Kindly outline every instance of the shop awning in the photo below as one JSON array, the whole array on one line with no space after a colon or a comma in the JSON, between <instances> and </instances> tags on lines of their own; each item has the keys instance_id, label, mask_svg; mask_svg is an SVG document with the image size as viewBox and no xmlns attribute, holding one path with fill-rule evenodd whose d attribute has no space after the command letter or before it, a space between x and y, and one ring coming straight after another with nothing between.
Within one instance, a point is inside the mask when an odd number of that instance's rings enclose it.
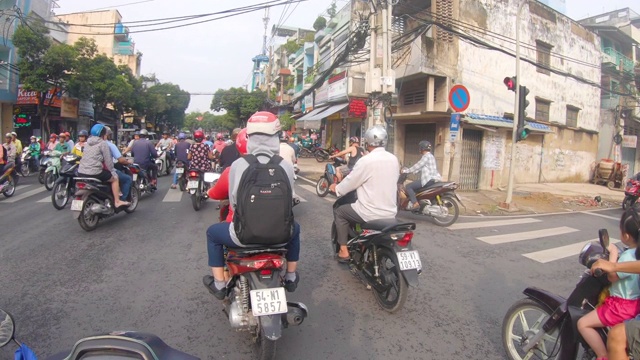
<instances>
[{"instance_id":1,"label":"shop awning","mask_svg":"<svg viewBox=\"0 0 640 360\"><path fill-rule=\"evenodd\" d=\"M321 106L315 109L314 109L308 113L296 120L296 128L318 130L320 129L321 121L319 120L312 120L315 116L327 108L326 106Z\"/></svg>"},{"instance_id":2,"label":"shop awning","mask_svg":"<svg viewBox=\"0 0 640 360\"><path fill-rule=\"evenodd\" d=\"M468 114L463 115L462 121L469 124L476 125L493 127L504 128L513 128L513 121L514 120L498 116L485 115L479 114ZM531 131L547 133L553 132L550 127L546 125L533 122L525 121L525 127Z\"/></svg>"},{"instance_id":3,"label":"shop awning","mask_svg":"<svg viewBox=\"0 0 640 360\"><path fill-rule=\"evenodd\" d=\"M312 111L306 114L305 114L300 118L296 121L314 120L311 118L313 117L327 108L325 106L321 106L312 110Z\"/></svg>"},{"instance_id":4,"label":"shop awning","mask_svg":"<svg viewBox=\"0 0 640 360\"><path fill-rule=\"evenodd\" d=\"M346 102L344 103L338 104L330 106L323 111L317 114L312 118L309 120L320 120L327 117L332 115L342 110L350 104Z\"/></svg>"}]
</instances>

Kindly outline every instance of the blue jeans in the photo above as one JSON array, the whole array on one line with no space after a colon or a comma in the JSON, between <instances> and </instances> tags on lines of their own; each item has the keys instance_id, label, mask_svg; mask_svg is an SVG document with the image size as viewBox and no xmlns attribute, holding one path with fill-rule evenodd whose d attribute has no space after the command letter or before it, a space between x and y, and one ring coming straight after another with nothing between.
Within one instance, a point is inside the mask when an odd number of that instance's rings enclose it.
<instances>
[{"instance_id":1,"label":"blue jeans","mask_svg":"<svg viewBox=\"0 0 640 360\"><path fill-rule=\"evenodd\" d=\"M176 172L177 167L175 168L174 169L173 184L176 185L177 185L179 176ZM185 165L183 169L184 169L185 172L187 168L188 170L188 162L183 162ZM180 175L182 175L181 173Z\"/></svg>"},{"instance_id":2,"label":"blue jeans","mask_svg":"<svg viewBox=\"0 0 640 360\"><path fill-rule=\"evenodd\" d=\"M128 175L117 169L115 169L118 176L120 188L122 194L121 199L122 201L126 201L127 198L129 194L131 185L132 183L132 179L133 178Z\"/></svg>"},{"instance_id":3,"label":"blue jeans","mask_svg":"<svg viewBox=\"0 0 640 360\"><path fill-rule=\"evenodd\" d=\"M224 246L231 247L239 247L233 242L229 231L230 227L230 223L226 222L220 222L212 225L208 228L206 233L207 237L208 263L210 267L224 267ZM286 258L288 262L295 262L299 260L300 246L300 226L296 221L294 224L294 229L292 237L285 247L287 249Z\"/></svg>"},{"instance_id":4,"label":"blue jeans","mask_svg":"<svg viewBox=\"0 0 640 360\"><path fill-rule=\"evenodd\" d=\"M412 204L414 204L418 203L418 201L416 195L416 191L423 187L421 183L421 180L419 179L407 185L406 186L405 188ZM435 180L431 179L423 186L425 187L435 183Z\"/></svg>"}]
</instances>

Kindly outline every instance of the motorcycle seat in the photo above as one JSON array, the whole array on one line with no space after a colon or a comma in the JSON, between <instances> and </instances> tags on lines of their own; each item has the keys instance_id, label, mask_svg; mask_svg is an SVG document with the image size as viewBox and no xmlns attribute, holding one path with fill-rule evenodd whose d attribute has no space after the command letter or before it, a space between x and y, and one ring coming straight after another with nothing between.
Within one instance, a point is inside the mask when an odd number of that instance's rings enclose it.
<instances>
[{"instance_id":1,"label":"motorcycle seat","mask_svg":"<svg viewBox=\"0 0 640 360\"><path fill-rule=\"evenodd\" d=\"M452 184L452 182L436 182L426 186L422 187L417 191L423 191L436 187L441 187L447 184Z\"/></svg>"},{"instance_id":2,"label":"motorcycle seat","mask_svg":"<svg viewBox=\"0 0 640 360\"><path fill-rule=\"evenodd\" d=\"M403 230L415 230L415 223L405 223L401 222L394 218L390 218L388 219L379 219L368 222L361 224L362 229L371 230L383 231L387 231L392 229Z\"/></svg>"},{"instance_id":3,"label":"motorcycle seat","mask_svg":"<svg viewBox=\"0 0 640 360\"><path fill-rule=\"evenodd\" d=\"M246 247L227 247L228 250L233 252L239 256L247 256L262 253L284 253L288 251L285 247L287 243L282 244L277 244L266 247L262 245L249 245Z\"/></svg>"}]
</instances>

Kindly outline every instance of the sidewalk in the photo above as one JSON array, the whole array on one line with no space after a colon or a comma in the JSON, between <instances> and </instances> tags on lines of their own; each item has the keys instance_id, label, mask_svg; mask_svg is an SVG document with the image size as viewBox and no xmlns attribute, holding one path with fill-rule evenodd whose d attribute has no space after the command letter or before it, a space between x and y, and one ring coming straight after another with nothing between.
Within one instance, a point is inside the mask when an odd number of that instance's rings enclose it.
<instances>
[{"instance_id":1,"label":"sidewalk","mask_svg":"<svg viewBox=\"0 0 640 360\"><path fill-rule=\"evenodd\" d=\"M461 215L474 215L478 216L499 215L516 215L579 211L612 208L621 208L624 192L620 190L611 190L604 186L587 183L541 183L537 184L516 184L514 189L512 202L516 205L518 211L504 211L497 206L506 199L506 190L456 191L462 200ZM313 181L317 181L323 173L326 162L320 163L314 159L300 158L298 162L301 176ZM599 195L601 202L595 200Z\"/></svg>"}]
</instances>

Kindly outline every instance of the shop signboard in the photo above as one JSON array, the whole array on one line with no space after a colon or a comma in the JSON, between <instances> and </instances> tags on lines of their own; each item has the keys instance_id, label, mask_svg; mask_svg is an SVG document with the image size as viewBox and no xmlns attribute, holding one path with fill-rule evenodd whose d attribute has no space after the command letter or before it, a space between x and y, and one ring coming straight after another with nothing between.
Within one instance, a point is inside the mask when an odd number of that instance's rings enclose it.
<instances>
[{"instance_id":1,"label":"shop signboard","mask_svg":"<svg viewBox=\"0 0 640 360\"><path fill-rule=\"evenodd\" d=\"M67 97L63 97L61 103L61 116L67 118L72 118L74 119L78 118L78 114L79 100L77 99L69 98Z\"/></svg>"},{"instance_id":2,"label":"shop signboard","mask_svg":"<svg viewBox=\"0 0 640 360\"><path fill-rule=\"evenodd\" d=\"M328 94L329 88L328 84L324 83L326 84L323 86L315 92L315 107L317 107L324 104L328 102Z\"/></svg>"},{"instance_id":3,"label":"shop signboard","mask_svg":"<svg viewBox=\"0 0 640 360\"><path fill-rule=\"evenodd\" d=\"M339 80L333 83L329 84L328 96L328 100L331 102L342 100L347 98L347 90L348 78L344 78Z\"/></svg>"},{"instance_id":4,"label":"shop signboard","mask_svg":"<svg viewBox=\"0 0 640 360\"><path fill-rule=\"evenodd\" d=\"M366 118L367 112L367 107L364 99L351 99L349 103L348 112L349 117L354 118Z\"/></svg>"}]
</instances>

